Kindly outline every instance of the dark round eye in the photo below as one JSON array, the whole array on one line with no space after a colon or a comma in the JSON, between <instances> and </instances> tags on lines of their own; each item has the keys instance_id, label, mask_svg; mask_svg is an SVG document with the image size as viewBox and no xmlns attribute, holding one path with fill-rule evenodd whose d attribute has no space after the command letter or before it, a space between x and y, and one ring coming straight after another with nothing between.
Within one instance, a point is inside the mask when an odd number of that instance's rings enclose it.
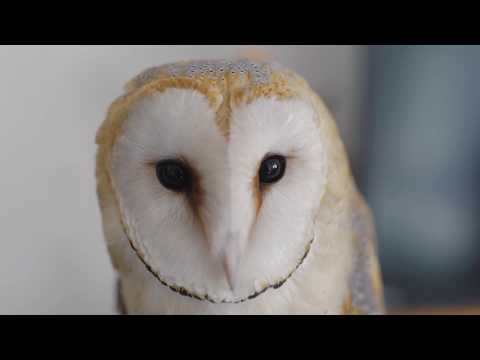
<instances>
[{"instance_id":1,"label":"dark round eye","mask_svg":"<svg viewBox=\"0 0 480 360\"><path fill-rule=\"evenodd\" d=\"M190 174L187 168L181 161L175 160L166 160L156 163L156 172L158 179L162 185L166 188L170 190L177 191L182 191L186 189L190 186L191 178Z\"/></svg>"},{"instance_id":2,"label":"dark round eye","mask_svg":"<svg viewBox=\"0 0 480 360\"><path fill-rule=\"evenodd\" d=\"M286 157L279 155L273 155L264 159L261 164L259 171L259 179L261 183L273 183L279 181L283 176L285 171L286 165Z\"/></svg>"}]
</instances>

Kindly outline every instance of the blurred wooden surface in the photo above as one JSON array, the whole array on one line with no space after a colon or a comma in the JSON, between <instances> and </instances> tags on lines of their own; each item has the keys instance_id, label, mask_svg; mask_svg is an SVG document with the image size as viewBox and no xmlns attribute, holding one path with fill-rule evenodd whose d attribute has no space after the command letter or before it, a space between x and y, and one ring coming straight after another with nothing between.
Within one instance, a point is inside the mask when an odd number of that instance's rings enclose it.
<instances>
[{"instance_id":1,"label":"blurred wooden surface","mask_svg":"<svg viewBox=\"0 0 480 360\"><path fill-rule=\"evenodd\" d=\"M434 307L430 308L428 307L424 308L406 309L392 309L388 311L388 315L480 315L480 306L465 306L463 307Z\"/></svg>"}]
</instances>

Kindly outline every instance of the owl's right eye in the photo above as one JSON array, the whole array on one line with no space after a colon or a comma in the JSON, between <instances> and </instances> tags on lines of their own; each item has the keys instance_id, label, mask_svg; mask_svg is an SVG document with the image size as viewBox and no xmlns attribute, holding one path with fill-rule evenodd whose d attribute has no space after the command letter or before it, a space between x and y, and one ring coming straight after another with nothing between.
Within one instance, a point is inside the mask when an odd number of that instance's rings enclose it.
<instances>
[{"instance_id":1,"label":"owl's right eye","mask_svg":"<svg viewBox=\"0 0 480 360\"><path fill-rule=\"evenodd\" d=\"M166 188L170 190L179 192L186 190L190 187L191 183L191 175L189 170L185 164L180 161L176 160L164 160L156 163L156 174L158 179L162 185Z\"/></svg>"}]
</instances>

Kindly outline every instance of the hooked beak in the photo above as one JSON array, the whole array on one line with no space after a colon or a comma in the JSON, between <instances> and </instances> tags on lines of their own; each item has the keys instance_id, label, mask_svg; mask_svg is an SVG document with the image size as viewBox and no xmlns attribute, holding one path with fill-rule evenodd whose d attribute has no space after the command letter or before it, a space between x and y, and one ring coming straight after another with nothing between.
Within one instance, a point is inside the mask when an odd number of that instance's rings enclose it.
<instances>
[{"instance_id":1,"label":"hooked beak","mask_svg":"<svg viewBox=\"0 0 480 360\"><path fill-rule=\"evenodd\" d=\"M235 285L236 275L236 271L228 257L225 256L223 259L223 266L225 274L225 276L231 291L234 291Z\"/></svg>"},{"instance_id":2,"label":"hooked beak","mask_svg":"<svg viewBox=\"0 0 480 360\"><path fill-rule=\"evenodd\" d=\"M238 240L238 236L234 236L233 234L229 233L226 239L227 240L221 256L221 260L227 282L231 290L234 291L237 282L239 266L239 261L242 253L241 251L241 247Z\"/></svg>"}]
</instances>

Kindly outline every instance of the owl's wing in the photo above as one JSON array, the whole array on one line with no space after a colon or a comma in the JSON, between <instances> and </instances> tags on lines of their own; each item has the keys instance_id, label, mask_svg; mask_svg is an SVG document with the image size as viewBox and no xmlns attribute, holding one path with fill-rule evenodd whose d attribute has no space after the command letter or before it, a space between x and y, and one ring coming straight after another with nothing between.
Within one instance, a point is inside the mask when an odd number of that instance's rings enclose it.
<instances>
[{"instance_id":1,"label":"owl's wing","mask_svg":"<svg viewBox=\"0 0 480 360\"><path fill-rule=\"evenodd\" d=\"M354 263L353 270L350 281L350 290L351 300L350 313L363 314L381 314L385 313L384 304L382 279L377 252L377 244L375 227L372 213L363 197L357 192L353 200L352 213L352 225L354 236L355 248Z\"/></svg>"}]
</instances>

